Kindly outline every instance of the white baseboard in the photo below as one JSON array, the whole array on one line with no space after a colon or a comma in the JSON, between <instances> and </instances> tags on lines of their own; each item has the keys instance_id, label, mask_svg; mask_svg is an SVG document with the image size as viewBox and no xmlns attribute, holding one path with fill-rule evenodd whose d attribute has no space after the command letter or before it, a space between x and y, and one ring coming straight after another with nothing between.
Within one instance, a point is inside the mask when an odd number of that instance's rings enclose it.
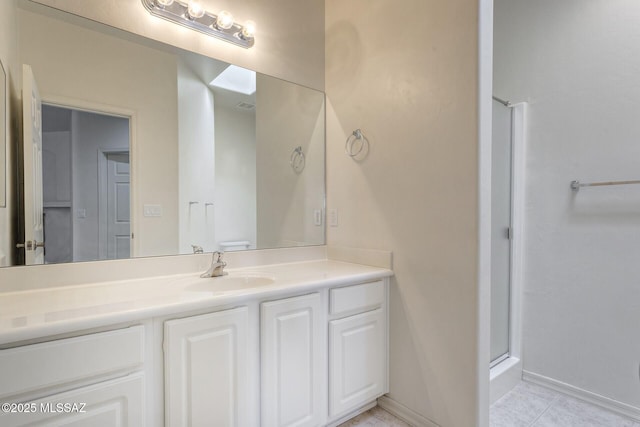
<instances>
[{"instance_id":1,"label":"white baseboard","mask_svg":"<svg viewBox=\"0 0 640 427\"><path fill-rule=\"evenodd\" d=\"M414 427L439 427L439 425L392 399L387 396L383 396L378 399L378 405L388 412L401 419Z\"/></svg>"},{"instance_id":2,"label":"white baseboard","mask_svg":"<svg viewBox=\"0 0 640 427\"><path fill-rule=\"evenodd\" d=\"M635 407L606 397L571 385L536 373L529 372L525 370L523 373L523 380L537 384L584 401L635 420L640 422L640 408Z\"/></svg>"}]
</instances>

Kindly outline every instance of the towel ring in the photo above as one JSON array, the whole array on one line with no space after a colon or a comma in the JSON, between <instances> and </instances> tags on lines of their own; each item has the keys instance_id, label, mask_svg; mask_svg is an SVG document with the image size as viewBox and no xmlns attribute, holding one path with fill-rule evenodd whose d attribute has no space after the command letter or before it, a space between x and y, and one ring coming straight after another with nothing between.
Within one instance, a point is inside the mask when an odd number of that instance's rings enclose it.
<instances>
[{"instance_id":1,"label":"towel ring","mask_svg":"<svg viewBox=\"0 0 640 427\"><path fill-rule=\"evenodd\" d=\"M293 151L290 158L290 164L295 173L300 173L304 170L306 162L305 154L303 152L301 146L297 146Z\"/></svg>"},{"instance_id":2,"label":"towel ring","mask_svg":"<svg viewBox=\"0 0 640 427\"><path fill-rule=\"evenodd\" d=\"M362 153L366 146L368 150L369 143L368 139L364 135L360 129L356 129L346 140L345 145L345 151L347 155L353 158L357 156ZM359 142L359 144L356 143Z\"/></svg>"}]
</instances>

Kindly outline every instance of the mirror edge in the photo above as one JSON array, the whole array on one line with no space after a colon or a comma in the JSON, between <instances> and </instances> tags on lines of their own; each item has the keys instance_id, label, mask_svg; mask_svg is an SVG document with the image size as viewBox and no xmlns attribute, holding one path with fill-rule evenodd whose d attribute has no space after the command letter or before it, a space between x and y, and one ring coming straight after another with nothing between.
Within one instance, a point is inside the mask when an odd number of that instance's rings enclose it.
<instances>
[{"instance_id":1,"label":"mirror edge","mask_svg":"<svg viewBox=\"0 0 640 427\"><path fill-rule=\"evenodd\" d=\"M0 110L2 113L0 119L0 186L0 208L7 208L7 181L6 177L7 165L7 154L8 128L8 113L9 109L8 92L9 92L7 75L2 61L0 58L0 78L1 82L0 93L0 103L1 101Z\"/></svg>"}]
</instances>

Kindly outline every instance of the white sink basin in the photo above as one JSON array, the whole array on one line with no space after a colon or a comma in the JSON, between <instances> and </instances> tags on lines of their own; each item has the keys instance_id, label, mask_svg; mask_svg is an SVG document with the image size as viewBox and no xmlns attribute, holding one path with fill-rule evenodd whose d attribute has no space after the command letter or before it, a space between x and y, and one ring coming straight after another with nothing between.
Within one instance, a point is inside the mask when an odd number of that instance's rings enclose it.
<instances>
[{"instance_id":1,"label":"white sink basin","mask_svg":"<svg viewBox=\"0 0 640 427\"><path fill-rule=\"evenodd\" d=\"M185 290L200 292L217 292L244 289L266 286L273 284L276 280L271 276L264 273L234 273L220 277L203 278L197 283L187 286Z\"/></svg>"}]
</instances>

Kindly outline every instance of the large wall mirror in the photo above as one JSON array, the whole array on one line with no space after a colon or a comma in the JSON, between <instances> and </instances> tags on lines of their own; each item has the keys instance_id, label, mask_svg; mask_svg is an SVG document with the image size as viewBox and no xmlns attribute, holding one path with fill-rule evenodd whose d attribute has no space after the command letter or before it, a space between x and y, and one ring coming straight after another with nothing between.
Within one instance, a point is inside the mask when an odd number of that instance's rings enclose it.
<instances>
[{"instance_id":1,"label":"large wall mirror","mask_svg":"<svg viewBox=\"0 0 640 427\"><path fill-rule=\"evenodd\" d=\"M7 166L6 162L7 142L7 135L8 117L7 112L8 100L8 96L7 92L8 88L6 71L1 61L0 62L0 207L6 207L6 174Z\"/></svg>"},{"instance_id":2,"label":"large wall mirror","mask_svg":"<svg viewBox=\"0 0 640 427\"><path fill-rule=\"evenodd\" d=\"M24 213L18 215L27 246L17 254L15 264L55 263L193 253L202 251L256 249L324 244L325 158L325 106L324 93L172 47L30 2L19 2L17 41L23 91L30 90L32 97L23 96L23 102L35 104L23 109L25 159L35 159L24 167Z\"/></svg>"}]
</instances>

